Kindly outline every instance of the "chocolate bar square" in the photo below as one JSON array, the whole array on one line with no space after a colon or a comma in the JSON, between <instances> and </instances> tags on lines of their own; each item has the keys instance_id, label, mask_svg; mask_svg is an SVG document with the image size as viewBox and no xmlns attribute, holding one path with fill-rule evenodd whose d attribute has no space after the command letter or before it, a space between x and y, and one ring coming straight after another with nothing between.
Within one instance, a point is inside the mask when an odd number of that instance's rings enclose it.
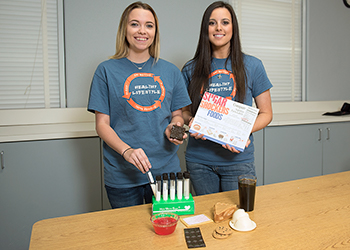
<instances>
[{"instance_id":1,"label":"chocolate bar square","mask_svg":"<svg viewBox=\"0 0 350 250\"><path fill-rule=\"evenodd\" d=\"M195 248L206 247L206 245L203 239L200 228L198 227L194 228L185 228L184 230L185 238L187 245L188 248Z\"/></svg>"},{"instance_id":2,"label":"chocolate bar square","mask_svg":"<svg viewBox=\"0 0 350 250\"><path fill-rule=\"evenodd\" d=\"M175 125L173 125L171 131L170 138L176 139L182 142L183 138L185 132L185 128Z\"/></svg>"}]
</instances>

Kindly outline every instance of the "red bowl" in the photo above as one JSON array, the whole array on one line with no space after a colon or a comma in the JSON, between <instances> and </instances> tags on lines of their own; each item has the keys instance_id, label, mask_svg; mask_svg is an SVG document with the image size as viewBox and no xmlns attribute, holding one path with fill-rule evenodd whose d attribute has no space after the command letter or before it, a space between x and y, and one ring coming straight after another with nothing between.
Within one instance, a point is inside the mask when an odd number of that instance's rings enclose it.
<instances>
[{"instance_id":1,"label":"red bowl","mask_svg":"<svg viewBox=\"0 0 350 250\"><path fill-rule=\"evenodd\" d=\"M176 214L172 213L160 213L152 215L150 219L152 223L156 234L163 235L168 235L174 232L178 222L179 218L180 217Z\"/></svg>"}]
</instances>

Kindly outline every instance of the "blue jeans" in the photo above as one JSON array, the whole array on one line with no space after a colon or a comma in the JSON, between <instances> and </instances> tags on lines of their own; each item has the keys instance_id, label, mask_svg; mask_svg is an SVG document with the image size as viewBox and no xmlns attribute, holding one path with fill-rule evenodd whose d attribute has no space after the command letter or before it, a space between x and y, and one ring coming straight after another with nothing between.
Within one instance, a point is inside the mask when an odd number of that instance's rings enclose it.
<instances>
[{"instance_id":1,"label":"blue jeans","mask_svg":"<svg viewBox=\"0 0 350 250\"><path fill-rule=\"evenodd\" d=\"M244 174L250 174L255 175L255 167L254 162L248 163L242 163L234 164L227 166L221 166L207 165L196 163L186 161L187 170L190 172L190 178L196 195L201 195L215 193L223 191L227 191L234 190L238 189L238 176Z\"/></svg>"},{"instance_id":2,"label":"blue jeans","mask_svg":"<svg viewBox=\"0 0 350 250\"><path fill-rule=\"evenodd\" d=\"M105 186L107 193L108 198L112 208L118 208L139 205L141 205L145 203L151 203L152 201L152 197L153 193L151 188L149 184L145 184L145 185L129 188L113 188L106 185Z\"/></svg>"}]
</instances>

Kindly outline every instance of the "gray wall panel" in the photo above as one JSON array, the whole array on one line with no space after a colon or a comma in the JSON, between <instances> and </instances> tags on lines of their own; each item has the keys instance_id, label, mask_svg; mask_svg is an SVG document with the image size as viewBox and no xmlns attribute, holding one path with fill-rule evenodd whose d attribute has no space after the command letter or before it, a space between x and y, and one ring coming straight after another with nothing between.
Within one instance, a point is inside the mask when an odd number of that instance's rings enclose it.
<instances>
[{"instance_id":1,"label":"gray wall panel","mask_svg":"<svg viewBox=\"0 0 350 250\"><path fill-rule=\"evenodd\" d=\"M115 39L120 17L125 8L134 1L121 0L117 1L113 0L64 0L65 28L66 72L67 104L68 108L79 107L85 107L87 104L89 89L93 74L98 64L105 60L115 52ZM214 1L206 0L199 0L191 1L181 0L173 1L151 0L146 2L151 5L156 12L160 23L161 47L161 58L171 62L181 69L185 62L193 57L197 44L202 15L209 4Z\"/></svg>"},{"instance_id":2,"label":"gray wall panel","mask_svg":"<svg viewBox=\"0 0 350 250\"><path fill-rule=\"evenodd\" d=\"M342 1L316 0L308 0L308 28L307 32L308 36L307 57L307 101L318 101L345 100L349 99L350 93L350 51L349 47L350 35L350 31L349 27L350 21L350 8L346 8Z\"/></svg>"}]
</instances>

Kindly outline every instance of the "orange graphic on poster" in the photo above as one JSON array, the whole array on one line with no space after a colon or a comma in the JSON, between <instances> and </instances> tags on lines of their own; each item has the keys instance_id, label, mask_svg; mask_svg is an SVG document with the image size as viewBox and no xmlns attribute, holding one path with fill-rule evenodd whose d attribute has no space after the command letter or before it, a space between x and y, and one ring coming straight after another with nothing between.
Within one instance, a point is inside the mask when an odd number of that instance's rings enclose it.
<instances>
[{"instance_id":1,"label":"orange graphic on poster","mask_svg":"<svg viewBox=\"0 0 350 250\"><path fill-rule=\"evenodd\" d=\"M164 101L165 95L165 88L162 81L159 76L155 76L154 74L150 73L134 73L127 78L124 84L124 93L123 98L126 98L128 103L134 108L140 111L145 112L149 112L161 107L161 103ZM147 106L143 106L137 103L133 100L131 96L131 92L129 90L130 85L133 80L139 77L146 77L153 78L154 82L157 82L159 85L161 90L161 94L158 100L155 100L153 105Z\"/></svg>"}]
</instances>

